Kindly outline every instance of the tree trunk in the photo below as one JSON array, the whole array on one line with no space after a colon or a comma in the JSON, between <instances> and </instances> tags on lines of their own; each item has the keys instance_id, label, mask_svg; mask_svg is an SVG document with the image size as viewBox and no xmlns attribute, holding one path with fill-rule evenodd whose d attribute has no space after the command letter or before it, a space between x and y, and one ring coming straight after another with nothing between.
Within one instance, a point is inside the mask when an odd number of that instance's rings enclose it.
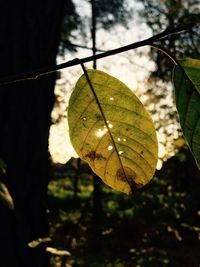
<instances>
[{"instance_id":1,"label":"tree trunk","mask_svg":"<svg viewBox=\"0 0 200 267\"><path fill-rule=\"evenodd\" d=\"M7 172L6 182L14 201L15 208L14 213L8 210L0 204L0 267L41 267L48 266L48 260L42 248L33 249L29 248L27 244L32 240L49 235L45 207L46 190L47 191L49 159L48 148L48 141L50 122L50 116L54 100L54 93L55 75L49 75L37 80L26 81L6 86L0 88L0 122L1 126L0 135L0 158L8 165ZM45 1L34 0L28 1L15 1L7 0L0 4L0 31L1 35L0 42L0 77L19 73L54 64L56 63L56 57L59 41L60 26L64 7L64 0L60 1L53 0Z\"/></svg>"}]
</instances>

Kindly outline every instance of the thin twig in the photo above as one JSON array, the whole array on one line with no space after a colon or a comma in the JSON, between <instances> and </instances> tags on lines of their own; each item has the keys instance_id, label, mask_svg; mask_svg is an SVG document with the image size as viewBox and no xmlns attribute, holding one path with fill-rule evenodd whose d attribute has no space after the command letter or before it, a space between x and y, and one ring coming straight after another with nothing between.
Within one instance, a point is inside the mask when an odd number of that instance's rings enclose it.
<instances>
[{"instance_id":1,"label":"thin twig","mask_svg":"<svg viewBox=\"0 0 200 267\"><path fill-rule=\"evenodd\" d=\"M155 48L165 54L174 64L180 68L183 73L192 84L193 86L193 84L190 78L183 67L182 66L175 56L169 51L165 48L160 46L161 45L153 44L152 43L151 47Z\"/></svg>"},{"instance_id":2,"label":"thin twig","mask_svg":"<svg viewBox=\"0 0 200 267\"><path fill-rule=\"evenodd\" d=\"M154 48L155 48L160 51L166 55L167 55L167 56L175 65L179 65L178 61L174 55L169 51L163 47L159 46L161 45L154 44L149 45Z\"/></svg>"},{"instance_id":3,"label":"thin twig","mask_svg":"<svg viewBox=\"0 0 200 267\"><path fill-rule=\"evenodd\" d=\"M0 87L10 84L23 81L29 80L33 80L43 76L46 75L50 74L62 69L74 66L88 62L103 58L114 55L133 49L153 44L153 43L162 39L170 35L179 33L195 26L196 26L196 23L192 23L185 25L175 28L169 28L160 33L153 36L149 38L124 46L111 50L101 53L87 57L79 59L77 58L74 59L61 64L46 67L38 69L28 72L18 74L5 77L0 78Z\"/></svg>"}]
</instances>

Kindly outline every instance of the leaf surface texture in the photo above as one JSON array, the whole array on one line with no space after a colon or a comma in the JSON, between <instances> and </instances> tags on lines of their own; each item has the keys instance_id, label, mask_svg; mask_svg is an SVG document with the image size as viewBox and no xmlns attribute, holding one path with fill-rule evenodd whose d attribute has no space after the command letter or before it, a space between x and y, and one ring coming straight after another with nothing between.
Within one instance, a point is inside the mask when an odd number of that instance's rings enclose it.
<instances>
[{"instance_id":1,"label":"leaf surface texture","mask_svg":"<svg viewBox=\"0 0 200 267\"><path fill-rule=\"evenodd\" d=\"M89 164L92 169L104 182L115 190L127 193L133 192L133 187L140 187L148 183L151 179L155 171L157 160L157 141L155 129L151 118L141 102L133 92L123 83L117 79L101 71L95 70L87 70L88 77L95 92L96 99L85 75L80 77L70 98L68 110L68 118L70 138L73 146L79 156Z\"/></svg>"}]
</instances>

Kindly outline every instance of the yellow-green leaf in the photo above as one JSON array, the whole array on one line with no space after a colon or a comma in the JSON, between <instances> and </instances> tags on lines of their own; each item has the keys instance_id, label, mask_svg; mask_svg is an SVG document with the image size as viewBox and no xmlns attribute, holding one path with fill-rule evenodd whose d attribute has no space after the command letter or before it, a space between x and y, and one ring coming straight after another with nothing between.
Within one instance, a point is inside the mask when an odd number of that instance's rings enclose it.
<instances>
[{"instance_id":1,"label":"yellow-green leaf","mask_svg":"<svg viewBox=\"0 0 200 267\"><path fill-rule=\"evenodd\" d=\"M193 154L199 168L200 168L200 60L188 58L179 61L182 66L175 66L173 74L173 81L175 89L175 94L176 104L179 115L181 127L185 138L190 149Z\"/></svg>"},{"instance_id":2,"label":"yellow-green leaf","mask_svg":"<svg viewBox=\"0 0 200 267\"><path fill-rule=\"evenodd\" d=\"M117 79L101 71L95 70L87 70L88 77L81 75L70 98L68 112L68 118L70 138L73 146L79 156L88 163L94 172L107 184L116 190L128 193L132 192L134 187L140 187L148 183L154 175L157 161L157 141L155 129L151 118L140 101L132 91L127 86ZM88 78L92 85L95 92L93 92L88 82Z\"/></svg>"}]
</instances>

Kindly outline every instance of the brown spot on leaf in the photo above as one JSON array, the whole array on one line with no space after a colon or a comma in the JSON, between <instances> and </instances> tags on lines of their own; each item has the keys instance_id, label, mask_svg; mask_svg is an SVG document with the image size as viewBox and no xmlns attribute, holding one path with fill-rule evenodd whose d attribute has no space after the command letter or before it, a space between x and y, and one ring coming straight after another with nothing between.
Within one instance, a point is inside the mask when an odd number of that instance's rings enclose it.
<instances>
[{"instance_id":1,"label":"brown spot on leaf","mask_svg":"<svg viewBox=\"0 0 200 267\"><path fill-rule=\"evenodd\" d=\"M142 184L136 184L135 181L136 177L136 173L131 169L128 167L126 167L122 168L122 167L118 169L116 175L117 179L118 179L129 184L130 187L132 192L133 192L135 188L141 188L142 186Z\"/></svg>"},{"instance_id":2,"label":"brown spot on leaf","mask_svg":"<svg viewBox=\"0 0 200 267\"><path fill-rule=\"evenodd\" d=\"M117 179L118 179L125 182L130 182L134 181L134 180L136 177L136 173L128 167L124 167L123 169L122 167L118 169L116 175Z\"/></svg>"},{"instance_id":3,"label":"brown spot on leaf","mask_svg":"<svg viewBox=\"0 0 200 267\"><path fill-rule=\"evenodd\" d=\"M99 159L103 158L102 154L95 153L97 152L95 151L91 150L93 151L91 151L84 156L86 157L93 161L96 159Z\"/></svg>"}]
</instances>

